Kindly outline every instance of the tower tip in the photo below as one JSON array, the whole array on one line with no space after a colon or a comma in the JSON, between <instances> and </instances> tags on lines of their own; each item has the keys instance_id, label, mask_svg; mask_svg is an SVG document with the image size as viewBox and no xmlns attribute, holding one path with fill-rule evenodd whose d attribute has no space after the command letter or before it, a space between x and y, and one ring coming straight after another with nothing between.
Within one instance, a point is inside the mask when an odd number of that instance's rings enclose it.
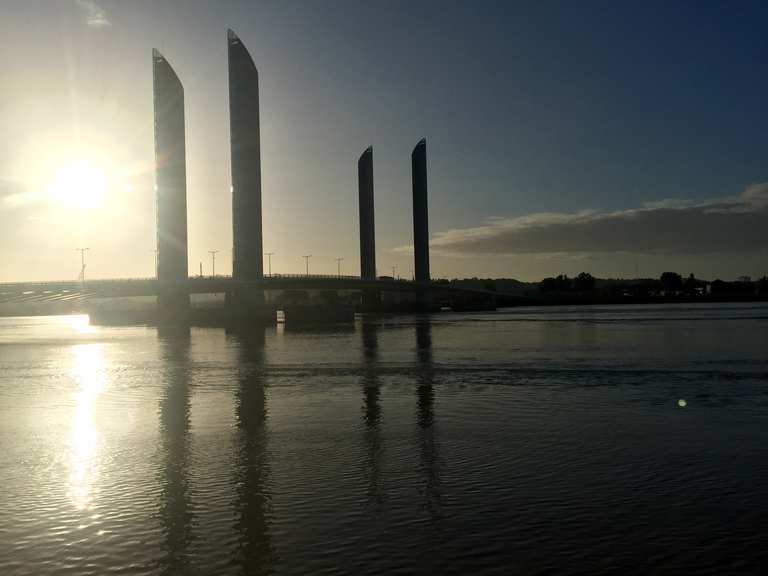
<instances>
[{"instance_id":1,"label":"tower tip","mask_svg":"<svg viewBox=\"0 0 768 576\"><path fill-rule=\"evenodd\" d=\"M415 154L421 150L422 149L426 150L426 138L422 138L416 145L413 150L413 154Z\"/></svg>"},{"instance_id":2,"label":"tower tip","mask_svg":"<svg viewBox=\"0 0 768 576\"><path fill-rule=\"evenodd\" d=\"M358 161L361 162L367 157L365 156L372 156L373 151L373 147L369 146L364 150L360 156Z\"/></svg>"}]
</instances>

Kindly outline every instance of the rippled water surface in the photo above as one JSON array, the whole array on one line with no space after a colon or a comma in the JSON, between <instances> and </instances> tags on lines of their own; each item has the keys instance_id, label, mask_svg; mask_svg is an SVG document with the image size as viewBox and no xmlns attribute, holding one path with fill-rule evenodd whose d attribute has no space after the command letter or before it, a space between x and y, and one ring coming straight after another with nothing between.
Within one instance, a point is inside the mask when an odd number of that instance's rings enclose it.
<instances>
[{"instance_id":1,"label":"rippled water surface","mask_svg":"<svg viewBox=\"0 0 768 576\"><path fill-rule=\"evenodd\" d=\"M764 305L525 308L486 314L364 319L343 330L293 332L277 326L243 338L213 328L159 333L153 328L91 328L82 317L0 319L0 574L124 574L521 573L758 573L768 562L768 308Z\"/></svg>"}]
</instances>

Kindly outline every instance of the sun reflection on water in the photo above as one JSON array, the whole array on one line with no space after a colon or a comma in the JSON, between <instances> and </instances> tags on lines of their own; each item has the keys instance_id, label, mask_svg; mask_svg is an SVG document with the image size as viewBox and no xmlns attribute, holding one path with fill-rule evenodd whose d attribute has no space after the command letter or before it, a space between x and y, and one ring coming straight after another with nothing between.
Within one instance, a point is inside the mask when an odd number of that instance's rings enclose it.
<instances>
[{"instance_id":1,"label":"sun reflection on water","mask_svg":"<svg viewBox=\"0 0 768 576\"><path fill-rule=\"evenodd\" d=\"M97 398L106 385L106 369L102 344L81 344L73 347L73 358L71 374L77 384L75 395L75 408L71 423L70 442L70 460L69 497L74 506L81 510L89 507L93 498L93 489L99 473L99 460L98 455L99 433L94 421L94 409Z\"/></svg>"},{"instance_id":2,"label":"sun reflection on water","mask_svg":"<svg viewBox=\"0 0 768 576\"><path fill-rule=\"evenodd\" d=\"M76 332L80 334L92 334L96 332L96 328L90 325L90 320L88 315L84 314L75 315L67 316L66 319L67 324Z\"/></svg>"}]
</instances>

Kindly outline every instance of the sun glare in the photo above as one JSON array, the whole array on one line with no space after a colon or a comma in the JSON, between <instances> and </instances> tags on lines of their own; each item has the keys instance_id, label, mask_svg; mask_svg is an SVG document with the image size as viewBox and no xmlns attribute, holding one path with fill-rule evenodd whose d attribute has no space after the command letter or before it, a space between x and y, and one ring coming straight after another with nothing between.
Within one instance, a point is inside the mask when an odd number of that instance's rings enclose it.
<instances>
[{"instance_id":1,"label":"sun glare","mask_svg":"<svg viewBox=\"0 0 768 576\"><path fill-rule=\"evenodd\" d=\"M77 385L75 396L75 408L72 419L70 438L70 463L69 496L76 508L81 510L89 507L93 499L93 490L100 472L99 448L100 435L96 425L95 417L97 398L107 384L106 367L102 346L98 344L84 344L72 347L74 355L71 373Z\"/></svg>"},{"instance_id":2,"label":"sun glare","mask_svg":"<svg viewBox=\"0 0 768 576\"><path fill-rule=\"evenodd\" d=\"M75 160L62 165L56 172L48 187L48 194L53 201L70 207L82 209L91 209L101 204L107 192L109 183L107 173L99 164L85 160Z\"/></svg>"}]
</instances>

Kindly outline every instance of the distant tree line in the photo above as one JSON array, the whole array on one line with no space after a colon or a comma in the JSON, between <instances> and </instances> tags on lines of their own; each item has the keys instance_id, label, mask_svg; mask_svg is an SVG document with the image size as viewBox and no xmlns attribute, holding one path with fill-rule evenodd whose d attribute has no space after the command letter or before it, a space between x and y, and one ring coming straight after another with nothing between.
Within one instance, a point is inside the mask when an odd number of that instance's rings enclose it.
<instances>
[{"instance_id":1,"label":"distant tree line","mask_svg":"<svg viewBox=\"0 0 768 576\"><path fill-rule=\"evenodd\" d=\"M582 272L572 279L565 275L559 275L553 278L551 277L543 279L539 284L539 290L542 292L590 292L595 289L596 281L592 275L586 272Z\"/></svg>"},{"instance_id":2,"label":"distant tree line","mask_svg":"<svg viewBox=\"0 0 768 576\"><path fill-rule=\"evenodd\" d=\"M724 281L719 279L708 281L696 278L692 273L687 276L672 271L661 274L659 278L617 279L599 279L586 272L582 272L572 278L564 274L546 278L539 282L522 282L509 278L480 278L476 277L450 280L442 279L433 281L438 283L497 292L503 294L532 298L577 300L631 298L647 299L670 298L734 298L768 297L768 277L765 276L755 281L748 277L743 276L734 281Z\"/></svg>"},{"instance_id":3,"label":"distant tree line","mask_svg":"<svg viewBox=\"0 0 768 576\"><path fill-rule=\"evenodd\" d=\"M563 275L543 279L538 285L538 290L543 293L589 293L598 292L604 295L649 297L656 296L672 297L720 296L768 296L768 277L765 276L755 282L749 277L743 276L730 283L719 279L712 281L697 279L692 273L685 277L675 272L665 272L657 279L611 280L597 280L590 273L583 272L573 278Z\"/></svg>"}]
</instances>

